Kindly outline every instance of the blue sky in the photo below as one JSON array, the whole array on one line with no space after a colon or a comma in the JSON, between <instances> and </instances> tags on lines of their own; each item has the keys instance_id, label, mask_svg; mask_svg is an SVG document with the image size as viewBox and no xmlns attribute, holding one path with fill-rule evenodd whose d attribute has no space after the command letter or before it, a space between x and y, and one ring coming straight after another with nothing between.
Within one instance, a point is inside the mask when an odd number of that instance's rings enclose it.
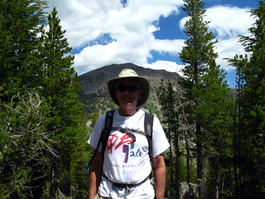
<instances>
[{"instance_id":1,"label":"blue sky","mask_svg":"<svg viewBox=\"0 0 265 199\"><path fill-rule=\"evenodd\" d=\"M145 67L156 69L163 69L181 74L181 69L185 66L179 59L178 54L181 50L184 44L186 37L183 32L183 27L186 20L186 13L182 10L183 0L121 0L59 0L61 1L48 0L49 11L55 6L58 11L58 15L61 20L61 25L66 32L65 36L73 49L72 53L75 57L74 66L79 75L106 65L117 63L118 64L130 62ZM231 87L235 87L235 71L227 63L223 58L232 58L237 54L245 54L244 49L238 41L237 35L248 35L248 28L255 22L248 11L253 8L257 8L258 4L256 0L206 0L205 5L206 13L205 20L210 21L209 30L213 32L218 42L215 49L219 56L217 62L227 73L226 79Z\"/></svg>"}]
</instances>

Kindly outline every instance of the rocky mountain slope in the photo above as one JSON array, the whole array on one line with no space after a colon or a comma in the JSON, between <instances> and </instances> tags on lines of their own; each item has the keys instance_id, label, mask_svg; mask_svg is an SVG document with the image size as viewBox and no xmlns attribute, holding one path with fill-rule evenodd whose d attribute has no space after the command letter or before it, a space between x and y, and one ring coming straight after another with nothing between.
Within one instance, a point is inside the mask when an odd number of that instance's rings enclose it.
<instances>
[{"instance_id":1,"label":"rocky mountain slope","mask_svg":"<svg viewBox=\"0 0 265 199\"><path fill-rule=\"evenodd\" d=\"M168 72L165 70L155 70L141 67L130 63L125 64L115 64L102 67L79 76L79 80L81 85L81 91L79 97L80 101L85 105L85 109L88 114L95 112L101 114L107 110L115 108L115 104L110 101L107 90L106 85L107 80L114 77L117 77L121 70L125 68L129 68L135 70L138 75L146 77L150 81L151 90L150 97L147 104L145 104L146 109L149 105L156 106L158 102L156 95L156 90L159 86L163 78L164 83L169 80L176 83L180 76L176 73ZM173 85L178 86L177 83Z\"/></svg>"}]
</instances>

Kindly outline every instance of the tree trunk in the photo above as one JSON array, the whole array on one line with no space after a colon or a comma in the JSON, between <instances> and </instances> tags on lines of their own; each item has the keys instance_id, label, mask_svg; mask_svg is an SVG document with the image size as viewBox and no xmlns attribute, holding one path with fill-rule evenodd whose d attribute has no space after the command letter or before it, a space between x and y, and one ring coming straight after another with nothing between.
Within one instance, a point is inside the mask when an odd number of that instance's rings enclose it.
<instances>
[{"instance_id":1,"label":"tree trunk","mask_svg":"<svg viewBox=\"0 0 265 199\"><path fill-rule=\"evenodd\" d=\"M197 178L199 179L203 179L203 166L202 151L201 136L202 136L201 133L201 127L200 123L196 122L196 133L197 139L196 143L197 149Z\"/></svg>"}]
</instances>

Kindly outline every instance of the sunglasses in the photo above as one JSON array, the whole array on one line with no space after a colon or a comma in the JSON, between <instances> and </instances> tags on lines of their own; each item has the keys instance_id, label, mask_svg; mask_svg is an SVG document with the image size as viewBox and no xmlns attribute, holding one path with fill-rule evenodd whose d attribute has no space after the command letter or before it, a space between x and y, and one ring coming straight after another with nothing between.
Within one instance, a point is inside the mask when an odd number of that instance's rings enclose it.
<instances>
[{"instance_id":1,"label":"sunglasses","mask_svg":"<svg viewBox=\"0 0 265 199\"><path fill-rule=\"evenodd\" d=\"M117 90L121 92L125 92L127 90L130 92L135 92L140 89L135 85L131 85L127 86L123 85L118 85L117 88Z\"/></svg>"}]
</instances>

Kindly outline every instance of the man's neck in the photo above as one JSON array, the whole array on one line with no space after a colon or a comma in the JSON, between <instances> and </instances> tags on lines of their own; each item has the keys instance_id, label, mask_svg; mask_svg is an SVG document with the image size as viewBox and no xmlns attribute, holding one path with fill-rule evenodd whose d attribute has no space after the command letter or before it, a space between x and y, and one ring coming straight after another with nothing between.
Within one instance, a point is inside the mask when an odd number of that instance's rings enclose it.
<instances>
[{"instance_id":1,"label":"man's neck","mask_svg":"<svg viewBox=\"0 0 265 199\"><path fill-rule=\"evenodd\" d=\"M121 116L130 116L134 115L137 111L136 107L132 108L121 108L120 106L119 113Z\"/></svg>"}]
</instances>

